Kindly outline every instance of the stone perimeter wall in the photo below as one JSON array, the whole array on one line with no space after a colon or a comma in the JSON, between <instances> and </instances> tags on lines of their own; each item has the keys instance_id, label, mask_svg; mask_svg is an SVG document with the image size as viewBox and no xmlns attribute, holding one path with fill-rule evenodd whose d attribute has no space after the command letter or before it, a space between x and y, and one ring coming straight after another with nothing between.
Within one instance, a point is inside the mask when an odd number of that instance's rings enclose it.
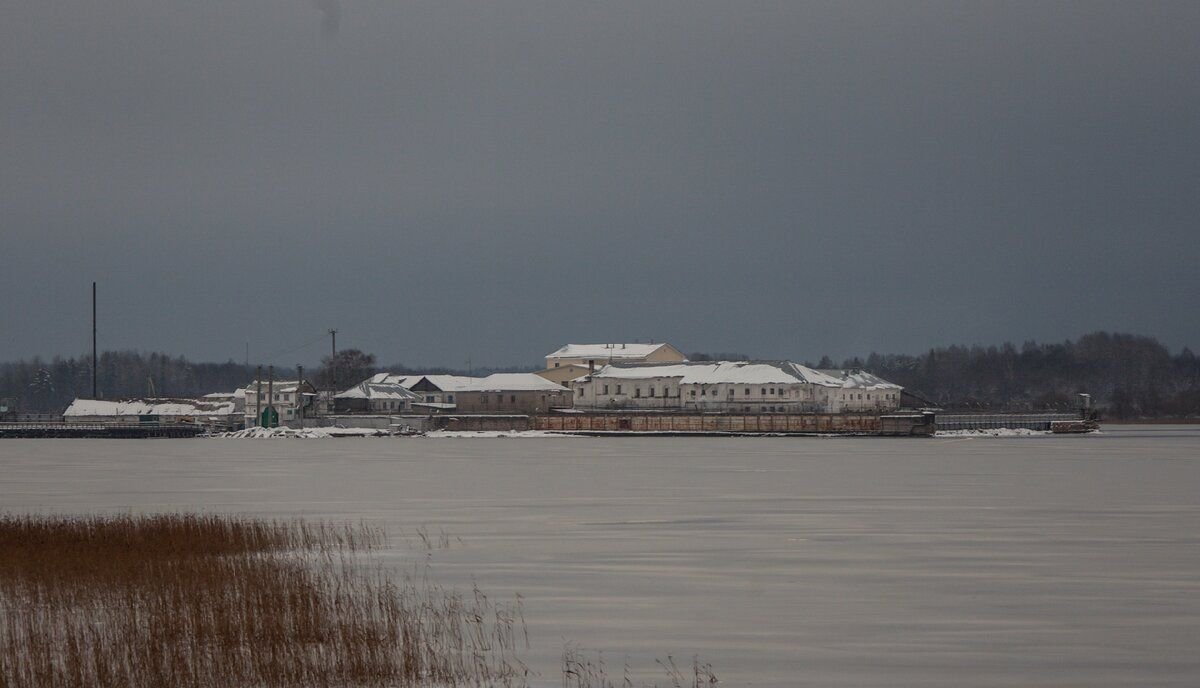
<instances>
[{"instance_id":1,"label":"stone perimeter wall","mask_svg":"<svg viewBox=\"0 0 1200 688\"><path fill-rule=\"evenodd\" d=\"M542 415L531 417L532 429L550 431L614 432L723 433L830 433L877 434L880 429L880 417L876 414L715 414L708 415L690 414L563 414L559 415Z\"/></svg>"}]
</instances>

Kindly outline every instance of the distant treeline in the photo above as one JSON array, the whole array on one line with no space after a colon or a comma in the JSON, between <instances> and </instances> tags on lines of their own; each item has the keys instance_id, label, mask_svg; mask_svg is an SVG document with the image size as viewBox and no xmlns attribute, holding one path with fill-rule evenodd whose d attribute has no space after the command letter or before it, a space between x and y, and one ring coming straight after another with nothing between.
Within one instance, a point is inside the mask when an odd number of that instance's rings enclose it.
<instances>
[{"instance_id":1,"label":"distant treeline","mask_svg":"<svg viewBox=\"0 0 1200 688\"><path fill-rule=\"evenodd\" d=\"M856 358L842 362L841 368L862 368L896 383L944 408L1013 411L1067 410L1076 407L1076 393L1091 393L1094 405L1110 418L1200 417L1200 360L1187 348L1174 355L1153 337L1096 331L1073 342L1051 343L1026 342L1019 347L1007 342L1000 346L953 346L933 349L922 355L872 354L864 360ZM837 367L827 356L816 365L821 368Z\"/></svg>"},{"instance_id":2,"label":"distant treeline","mask_svg":"<svg viewBox=\"0 0 1200 688\"><path fill-rule=\"evenodd\" d=\"M215 392L230 392L253 381L257 368L232 361L224 363L199 363L162 353L145 353L134 351L101 352L97 372L97 392L102 399L158 396L192 398ZM0 364L0 399L9 399L16 410L25 413L60 413L77 397L90 397L92 393L91 355L75 358L34 359ZM331 357L325 356L316 370L305 371L305 377L324 389L335 382L339 389L347 388L378 372L475 375L485 376L493 372L528 372L535 368L509 369L476 368L470 371L447 368L424 368L416 371L403 364L377 367L375 356L353 349L338 351L336 379L331 373ZM275 368L275 379L295 379L295 368Z\"/></svg>"},{"instance_id":3,"label":"distant treeline","mask_svg":"<svg viewBox=\"0 0 1200 688\"><path fill-rule=\"evenodd\" d=\"M97 369L97 389L103 398L156 396L161 397L195 397L217 391L231 391L246 384L253 376L253 371L240 363L198 363L164 354L119 351L100 353ZM59 413L76 397L90 397L92 393L91 355L77 358L55 358L49 361L38 358L0 364L0 398L12 399L19 411L31 413Z\"/></svg>"},{"instance_id":4,"label":"distant treeline","mask_svg":"<svg viewBox=\"0 0 1200 688\"><path fill-rule=\"evenodd\" d=\"M1076 393L1090 393L1097 408L1110 418L1200 417L1200 361L1187 347L1175 355L1153 337L1097 332L1072 341L983 347L952 346L932 349L923 355L878 354L836 362L826 357L808 366L823 368L862 368L898 384L934 404L949 409L1013 411L1066 410L1076 408ZM231 391L252 381L255 369L239 363L198 363L163 353L103 352L98 365L98 390L104 398L148 396L196 397L210 392ZM74 358L0 363L0 397L13 400L22 412L59 413L75 398L91 396L91 357ZM418 372L483 375L516 370L483 368L466 371L448 368L414 371L401 364L376 368L374 355L352 350L339 351L336 380L343 389L381 370L400 373ZM327 356L317 370L305 374L323 387L330 383L330 360ZM693 360L747 358L720 354L693 354ZM277 378L295 377L293 371L276 370Z\"/></svg>"}]
</instances>

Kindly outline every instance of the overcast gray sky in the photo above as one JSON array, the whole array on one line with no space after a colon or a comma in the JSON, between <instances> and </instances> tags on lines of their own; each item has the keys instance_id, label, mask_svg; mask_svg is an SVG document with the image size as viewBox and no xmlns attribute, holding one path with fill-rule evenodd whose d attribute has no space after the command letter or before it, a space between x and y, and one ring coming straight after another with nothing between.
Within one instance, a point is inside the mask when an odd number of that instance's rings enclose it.
<instances>
[{"instance_id":1,"label":"overcast gray sky","mask_svg":"<svg viewBox=\"0 0 1200 688\"><path fill-rule=\"evenodd\" d=\"M168 351L199 359L242 359L248 341L252 362L313 363L326 342L288 351L339 327L339 345L374 351L385 364L532 364L561 343L655 338L684 348L798 358L922 350L934 344L1062 339L1100 328L1154 334L1175 348L1200 345L1200 3L640 1L636 2L320 0L67 0L3 3L0 16L0 359L80 353L89 348L89 282L101 282L101 347Z\"/></svg>"}]
</instances>

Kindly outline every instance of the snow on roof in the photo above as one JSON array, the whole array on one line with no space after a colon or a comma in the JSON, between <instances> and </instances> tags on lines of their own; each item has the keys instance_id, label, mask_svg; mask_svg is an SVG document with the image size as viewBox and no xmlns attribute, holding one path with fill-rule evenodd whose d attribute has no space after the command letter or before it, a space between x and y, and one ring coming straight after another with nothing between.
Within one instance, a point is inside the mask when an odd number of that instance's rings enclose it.
<instances>
[{"instance_id":1,"label":"snow on roof","mask_svg":"<svg viewBox=\"0 0 1200 688\"><path fill-rule=\"evenodd\" d=\"M427 380L443 392L448 392L471 391L481 378L451 375L425 375L423 376L409 376L408 380L404 383L404 386L410 388L418 383L422 379Z\"/></svg>"},{"instance_id":2,"label":"snow on roof","mask_svg":"<svg viewBox=\"0 0 1200 688\"><path fill-rule=\"evenodd\" d=\"M69 417L94 416L215 416L232 415L236 412L233 401L207 401L173 398L146 398L142 399L108 400L75 399L62 415Z\"/></svg>"},{"instance_id":3,"label":"snow on roof","mask_svg":"<svg viewBox=\"0 0 1200 688\"><path fill-rule=\"evenodd\" d=\"M841 381L841 387L872 390L879 389L902 389L902 387L865 371L858 369L840 370L826 369L821 372Z\"/></svg>"},{"instance_id":4,"label":"snow on roof","mask_svg":"<svg viewBox=\"0 0 1200 688\"><path fill-rule=\"evenodd\" d=\"M267 380L262 380L261 382L264 395L270 387L274 393L287 393L296 392L300 382L296 380L274 380L273 383ZM243 388L243 394L256 393L259 381L253 381ZM308 384L307 379L304 383Z\"/></svg>"},{"instance_id":5,"label":"snow on roof","mask_svg":"<svg viewBox=\"0 0 1200 688\"><path fill-rule=\"evenodd\" d=\"M357 385L335 395L335 398L344 399L366 399L399 400L417 399L421 397L399 383L377 375Z\"/></svg>"},{"instance_id":6,"label":"snow on roof","mask_svg":"<svg viewBox=\"0 0 1200 688\"><path fill-rule=\"evenodd\" d=\"M719 362L684 362L668 364L610 364L598 371L593 377L617 379L642 379L658 377L679 378L679 384L785 384L808 383L832 387L842 387L841 381L829 375L789 361L723 361Z\"/></svg>"},{"instance_id":7,"label":"snow on roof","mask_svg":"<svg viewBox=\"0 0 1200 688\"><path fill-rule=\"evenodd\" d=\"M663 343L620 343L618 344L568 344L545 357L549 359L566 358L578 358L604 360L615 359L645 358L667 344Z\"/></svg>"},{"instance_id":8,"label":"snow on roof","mask_svg":"<svg viewBox=\"0 0 1200 688\"><path fill-rule=\"evenodd\" d=\"M499 391L565 391L564 387L534 373L496 373L477 381L472 391L490 392Z\"/></svg>"}]
</instances>

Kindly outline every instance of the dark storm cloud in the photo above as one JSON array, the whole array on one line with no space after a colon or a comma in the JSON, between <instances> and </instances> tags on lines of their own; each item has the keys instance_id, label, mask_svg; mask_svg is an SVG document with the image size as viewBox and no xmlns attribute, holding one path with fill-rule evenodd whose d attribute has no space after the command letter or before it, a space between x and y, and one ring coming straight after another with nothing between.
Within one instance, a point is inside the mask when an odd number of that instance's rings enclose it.
<instances>
[{"instance_id":1,"label":"dark storm cloud","mask_svg":"<svg viewBox=\"0 0 1200 688\"><path fill-rule=\"evenodd\" d=\"M0 11L0 358L81 351L87 346L87 283L101 281L102 346L167 349L202 358L267 357L338 326L340 343L374 350L387 362L528 364L562 342L665 337L684 347L806 358L884 350L919 350L934 343L1066 338L1100 327L1154 333L1175 346L1200 342L1200 321L1191 316L1197 293L1200 120L1200 3L845 3L666 1L656 3L213 1L120 0L102 5L77 1L13 4ZM313 19L338 27L338 41L320 40ZM316 359L316 348L275 362L288 365Z\"/></svg>"}]
</instances>

